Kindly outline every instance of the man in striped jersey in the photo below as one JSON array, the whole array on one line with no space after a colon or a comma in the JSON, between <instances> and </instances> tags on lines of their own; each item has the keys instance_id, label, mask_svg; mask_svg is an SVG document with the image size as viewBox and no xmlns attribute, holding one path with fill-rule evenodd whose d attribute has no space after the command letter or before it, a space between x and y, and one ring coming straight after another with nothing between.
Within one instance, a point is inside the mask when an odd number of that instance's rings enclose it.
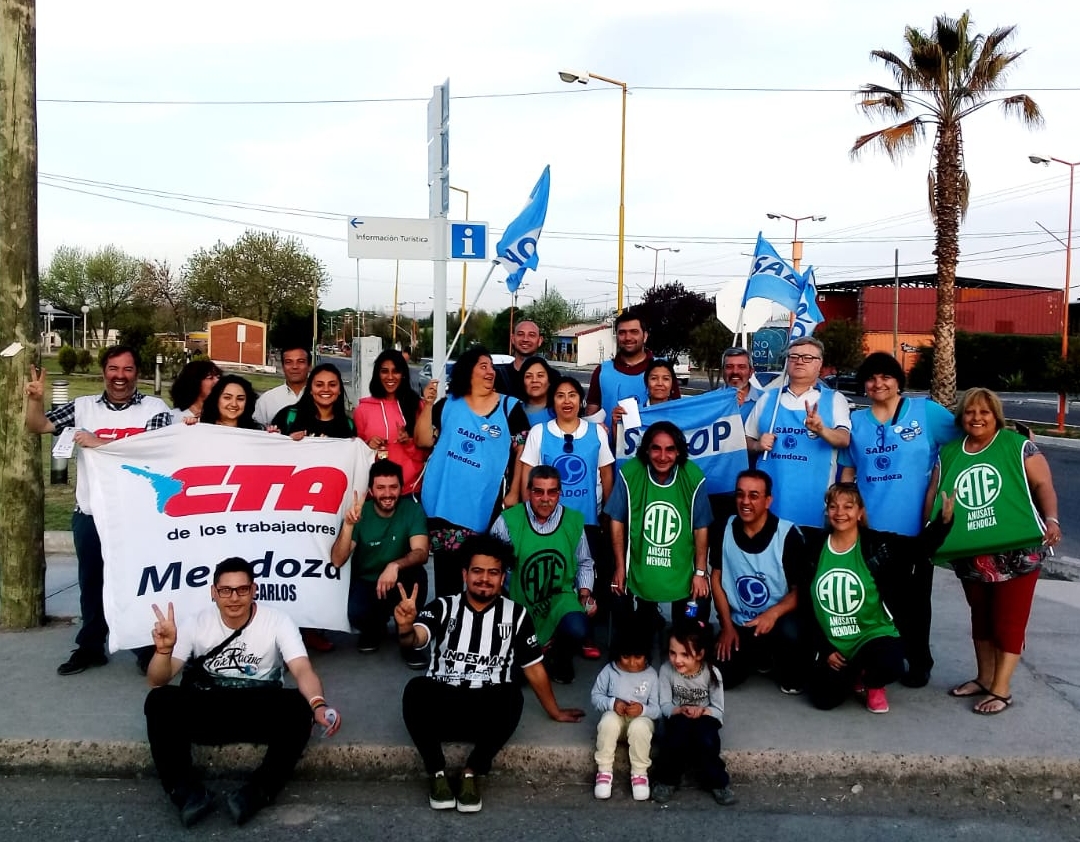
<instances>
[{"instance_id":1,"label":"man in striped jersey","mask_svg":"<svg viewBox=\"0 0 1080 842\"><path fill-rule=\"evenodd\" d=\"M513 676L520 667L546 713L557 722L579 722L585 715L580 708L559 708L546 672L534 629L526 609L502 595L506 571L514 564L512 546L490 535L479 534L468 537L459 550L463 563L464 592L436 599L417 614L415 586L409 595L399 582L401 599L394 612L402 647L418 649L432 642L428 673L407 683L402 702L404 722L431 777L429 803L432 808L476 812L483 806L475 776L487 774L494 758L516 729L523 709L523 695ZM442 741L470 741L474 748L467 758L456 799L446 775Z\"/></svg>"}]
</instances>

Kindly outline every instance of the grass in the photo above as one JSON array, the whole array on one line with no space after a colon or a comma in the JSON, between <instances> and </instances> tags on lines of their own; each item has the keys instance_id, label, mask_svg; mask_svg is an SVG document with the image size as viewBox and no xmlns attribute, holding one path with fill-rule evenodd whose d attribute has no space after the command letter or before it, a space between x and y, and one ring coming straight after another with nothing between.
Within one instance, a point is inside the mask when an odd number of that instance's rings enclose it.
<instances>
[{"instance_id":1,"label":"grass","mask_svg":"<svg viewBox=\"0 0 1080 842\"><path fill-rule=\"evenodd\" d=\"M44 492L44 531L66 531L71 529L71 516L75 503L75 487L77 471L75 458L68 459L68 483L51 485L51 448L54 440L53 436L42 436L41 458L45 481ZM44 362L47 373L47 388L57 380L68 380L69 399L87 395L99 395L103 390L101 371L92 369L88 374L75 373L64 375L54 357L47 357ZM263 392L279 384L282 380L276 376L245 374L259 393ZM145 394L153 394L153 379L140 379L139 388ZM162 397L167 403L171 403L168 397L169 382L162 382ZM51 390L47 395L46 405L51 407Z\"/></svg>"}]
</instances>

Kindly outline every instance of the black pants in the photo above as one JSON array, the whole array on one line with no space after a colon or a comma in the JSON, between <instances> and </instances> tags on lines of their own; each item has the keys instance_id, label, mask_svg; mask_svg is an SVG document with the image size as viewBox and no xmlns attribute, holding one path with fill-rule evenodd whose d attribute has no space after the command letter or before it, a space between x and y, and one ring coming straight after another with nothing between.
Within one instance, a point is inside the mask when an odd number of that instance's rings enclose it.
<instances>
[{"instance_id":1,"label":"black pants","mask_svg":"<svg viewBox=\"0 0 1080 842\"><path fill-rule=\"evenodd\" d=\"M753 628L736 626L739 642L739 649L732 652L731 659L717 663L723 677L725 688L732 688L744 682L753 672L769 670L780 686L786 688L801 688L805 686L811 656L805 645L800 642L799 625L795 612L790 612L779 619L768 634L755 636Z\"/></svg>"},{"instance_id":2,"label":"black pants","mask_svg":"<svg viewBox=\"0 0 1080 842\"><path fill-rule=\"evenodd\" d=\"M474 746L466 761L466 766L479 776L489 773L494 758L517 728L523 710L523 696L519 687L513 684L497 684L475 689L450 685L422 675L409 681L403 693L402 708L404 722L429 774L445 770L446 761L442 748L443 741L469 742Z\"/></svg>"},{"instance_id":3,"label":"black pants","mask_svg":"<svg viewBox=\"0 0 1080 842\"><path fill-rule=\"evenodd\" d=\"M267 752L261 764L252 775L250 780L272 800L288 780L310 737L313 719L309 705L298 690L285 688L197 690L168 685L150 690L144 705L148 737L153 758L164 789L170 794L178 788L195 789L200 783L192 767L191 744L222 745L237 743L267 744Z\"/></svg>"},{"instance_id":4,"label":"black pants","mask_svg":"<svg viewBox=\"0 0 1080 842\"><path fill-rule=\"evenodd\" d=\"M103 604L104 564L100 539L92 516L77 511L72 514L72 532L76 551L80 597L80 608L82 624L76 638L77 647L99 654L104 654L108 629Z\"/></svg>"},{"instance_id":5,"label":"black pants","mask_svg":"<svg viewBox=\"0 0 1080 842\"><path fill-rule=\"evenodd\" d=\"M903 646L900 639L895 637L877 637L866 642L841 670L834 670L828 664L827 658L819 657L811 670L808 688L810 700L816 708L825 710L837 707L850 695L855 680L861 676L864 684L868 689L881 688L897 680L903 670Z\"/></svg>"},{"instance_id":6,"label":"black pants","mask_svg":"<svg viewBox=\"0 0 1080 842\"><path fill-rule=\"evenodd\" d=\"M630 594L615 598L612 606L614 639L611 644L612 651L617 653L620 637L624 635L647 635L649 639L658 638L661 661L667 658L667 639L662 635L666 625L658 603L645 600ZM695 600L697 607L696 619L708 624L711 601L711 596ZM687 598L670 603L671 615L673 622L685 615L686 609L691 600Z\"/></svg>"},{"instance_id":7,"label":"black pants","mask_svg":"<svg viewBox=\"0 0 1080 842\"><path fill-rule=\"evenodd\" d=\"M721 568L723 539L727 523L731 516L736 514L736 505L734 492L710 494L708 496L713 517L713 521L708 528L710 567Z\"/></svg>"},{"instance_id":8,"label":"black pants","mask_svg":"<svg viewBox=\"0 0 1080 842\"><path fill-rule=\"evenodd\" d=\"M593 619L601 621L608 617L611 610L612 596L610 587L614 571L614 557L609 530L603 525L585 525L585 534L594 563L594 577L593 596L597 603L598 612ZM602 519L605 524L609 522L606 516Z\"/></svg>"},{"instance_id":9,"label":"black pants","mask_svg":"<svg viewBox=\"0 0 1080 842\"><path fill-rule=\"evenodd\" d=\"M729 786L730 779L721 756L720 723L714 716L706 715L693 719L679 714L665 719L656 744L659 750L653 768L653 778L657 782L672 786L678 786L684 772L697 771L701 787L711 790Z\"/></svg>"},{"instance_id":10,"label":"black pants","mask_svg":"<svg viewBox=\"0 0 1080 842\"><path fill-rule=\"evenodd\" d=\"M912 673L930 673L934 664L930 649L930 631L932 616L932 591L934 571L934 565L928 561L922 561L915 565L913 573L907 580L903 611L895 614L895 623L903 641L905 658Z\"/></svg>"}]
</instances>

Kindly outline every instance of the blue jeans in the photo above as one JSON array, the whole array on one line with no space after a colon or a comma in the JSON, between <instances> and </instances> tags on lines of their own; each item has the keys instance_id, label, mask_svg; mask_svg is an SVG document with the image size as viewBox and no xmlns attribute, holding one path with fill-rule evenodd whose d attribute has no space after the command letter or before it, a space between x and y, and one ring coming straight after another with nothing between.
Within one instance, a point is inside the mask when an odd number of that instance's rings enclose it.
<instances>
[{"instance_id":1,"label":"blue jeans","mask_svg":"<svg viewBox=\"0 0 1080 842\"><path fill-rule=\"evenodd\" d=\"M103 560L100 539L92 516L77 511L72 514L72 529L77 561L80 596L80 607L82 624L76 636L76 645L80 648L99 654L104 654L108 629L103 606Z\"/></svg>"},{"instance_id":2,"label":"blue jeans","mask_svg":"<svg viewBox=\"0 0 1080 842\"><path fill-rule=\"evenodd\" d=\"M351 625L358 630L361 636L383 638L387 623L393 615L394 608L400 600L400 594L396 587L390 589L385 598L379 599L376 592L376 581L362 579L354 576L350 583L347 612ZM429 579L424 565L417 565L400 570L398 580L407 593L411 593L414 584L418 586L416 601L418 607L425 606Z\"/></svg>"}]
</instances>

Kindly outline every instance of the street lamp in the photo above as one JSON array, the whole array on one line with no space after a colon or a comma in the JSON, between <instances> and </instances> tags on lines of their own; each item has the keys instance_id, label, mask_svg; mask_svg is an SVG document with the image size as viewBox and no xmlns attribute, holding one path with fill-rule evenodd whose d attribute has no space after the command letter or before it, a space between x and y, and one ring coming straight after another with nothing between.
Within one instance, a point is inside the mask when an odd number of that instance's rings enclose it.
<instances>
[{"instance_id":1,"label":"street lamp","mask_svg":"<svg viewBox=\"0 0 1080 842\"><path fill-rule=\"evenodd\" d=\"M88 304L84 303L81 307L81 311L83 316L83 341L82 346L85 351L87 348L87 318L90 308Z\"/></svg>"},{"instance_id":2,"label":"street lamp","mask_svg":"<svg viewBox=\"0 0 1080 842\"><path fill-rule=\"evenodd\" d=\"M463 323L465 319L467 283L467 273L468 261L462 261L462 285L460 319ZM456 192L463 193L465 197L465 220L469 222L469 191L465 189L455 187L451 185L447 189Z\"/></svg>"},{"instance_id":3,"label":"street lamp","mask_svg":"<svg viewBox=\"0 0 1080 842\"><path fill-rule=\"evenodd\" d=\"M622 88L622 95L620 163L620 189L618 235L617 309L618 314L623 311L624 289L624 253L625 231L625 173L626 151L626 112L628 88L627 83L589 72L578 72L563 70L558 75L562 82L587 84L591 78Z\"/></svg>"},{"instance_id":4,"label":"street lamp","mask_svg":"<svg viewBox=\"0 0 1080 842\"><path fill-rule=\"evenodd\" d=\"M1054 157L1044 157L1032 155L1028 158L1032 163L1048 166L1052 161L1068 167L1070 171L1069 182L1069 194L1067 230L1065 278L1064 284L1063 297L1062 332L1062 361L1066 364L1068 353L1068 315L1071 280L1071 249L1075 168L1080 165L1080 161L1070 162ZM1067 396L1063 389L1059 394L1059 401L1057 421L1057 432L1065 433L1065 420L1067 405Z\"/></svg>"},{"instance_id":5,"label":"street lamp","mask_svg":"<svg viewBox=\"0 0 1080 842\"><path fill-rule=\"evenodd\" d=\"M813 215L798 217L793 217L785 214L767 213L767 217L774 220L785 219L794 222L794 232L792 244L792 267L798 273L802 257L802 242L798 240L798 226L800 221L813 221L817 222L826 220L826 216L822 215Z\"/></svg>"},{"instance_id":6,"label":"street lamp","mask_svg":"<svg viewBox=\"0 0 1080 842\"><path fill-rule=\"evenodd\" d=\"M656 286L658 263L658 256L660 252L665 252L679 253L681 249L669 247L656 247L645 244L639 244L635 243L633 247L641 249L648 249L654 251L654 272L652 286L654 290Z\"/></svg>"}]
</instances>

